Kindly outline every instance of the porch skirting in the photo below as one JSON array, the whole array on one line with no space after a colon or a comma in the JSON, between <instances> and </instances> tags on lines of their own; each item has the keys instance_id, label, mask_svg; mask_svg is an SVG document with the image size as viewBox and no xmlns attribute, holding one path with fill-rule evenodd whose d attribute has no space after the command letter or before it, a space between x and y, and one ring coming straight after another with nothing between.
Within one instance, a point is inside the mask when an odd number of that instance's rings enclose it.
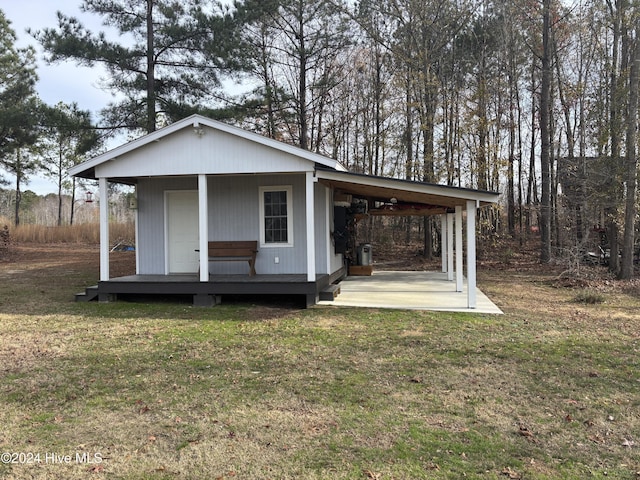
<instances>
[{"instance_id":1,"label":"porch skirting","mask_svg":"<svg viewBox=\"0 0 640 480\"><path fill-rule=\"evenodd\" d=\"M75 299L85 301L96 299L102 302L115 301L119 296L134 295L158 295L162 296L181 295L193 295L194 305L207 306L219 303L221 295L272 295L297 296L303 299L305 308L317 303L320 292L332 283L344 277L345 273L342 269L331 275L326 274L316 275L315 282L308 282L306 274L259 275L252 276L244 275L209 275L209 281L201 282L197 274L155 275L132 275L100 281L97 286L89 287L85 294L79 294Z\"/></svg>"}]
</instances>

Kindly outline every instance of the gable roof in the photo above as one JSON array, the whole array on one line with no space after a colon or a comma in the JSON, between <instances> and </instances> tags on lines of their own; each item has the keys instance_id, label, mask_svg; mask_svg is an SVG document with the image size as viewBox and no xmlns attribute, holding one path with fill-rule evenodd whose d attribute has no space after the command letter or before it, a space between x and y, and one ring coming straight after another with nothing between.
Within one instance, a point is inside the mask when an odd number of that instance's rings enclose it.
<instances>
[{"instance_id":1,"label":"gable roof","mask_svg":"<svg viewBox=\"0 0 640 480\"><path fill-rule=\"evenodd\" d=\"M317 164L325 168L340 171L346 171L345 167L335 160L255 133L211 119L198 114L194 114L163 128L122 145L71 168L68 172L74 176L96 179L96 168L100 168L122 156L133 156L136 152L149 147L156 143L185 129L193 129L196 133L203 132L206 127L229 135L237 139L244 140L260 145L279 153L283 153L298 160L309 162L311 170ZM148 171L142 175L153 175L154 171ZM152 169L154 164L148 164L147 168ZM179 162L183 167L185 162Z\"/></svg>"}]
</instances>

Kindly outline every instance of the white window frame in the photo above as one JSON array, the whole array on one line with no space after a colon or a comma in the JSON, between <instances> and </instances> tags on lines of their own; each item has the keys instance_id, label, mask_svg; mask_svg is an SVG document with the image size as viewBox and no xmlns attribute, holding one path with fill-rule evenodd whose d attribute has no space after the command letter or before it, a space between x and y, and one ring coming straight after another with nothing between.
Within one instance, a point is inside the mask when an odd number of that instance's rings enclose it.
<instances>
[{"instance_id":1,"label":"white window frame","mask_svg":"<svg viewBox=\"0 0 640 480\"><path fill-rule=\"evenodd\" d=\"M282 185L280 186L263 186L259 187L259 209L260 231L260 246L263 248L288 247L294 247L293 232L293 189L291 185ZM273 242L267 243L265 237L265 213L264 194L267 192L280 192L282 191L286 192L287 200L287 242Z\"/></svg>"}]
</instances>

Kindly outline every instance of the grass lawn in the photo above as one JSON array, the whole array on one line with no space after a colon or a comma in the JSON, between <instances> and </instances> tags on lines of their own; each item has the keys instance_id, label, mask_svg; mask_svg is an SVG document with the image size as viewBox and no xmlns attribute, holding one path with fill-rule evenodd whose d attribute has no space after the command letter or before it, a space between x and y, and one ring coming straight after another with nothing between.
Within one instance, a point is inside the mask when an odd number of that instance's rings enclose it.
<instances>
[{"instance_id":1,"label":"grass lawn","mask_svg":"<svg viewBox=\"0 0 640 480\"><path fill-rule=\"evenodd\" d=\"M640 290L634 283L600 282L588 296L583 288L553 285L554 272L479 269L479 287L505 312L505 316L322 307L300 310L292 306L263 302L225 303L213 308L196 308L180 302L75 304L72 295L96 279L98 255L95 247L53 246L20 250L0 265L0 452L15 453L0 462L0 478L71 479L77 478L168 479L558 479L640 479Z\"/></svg>"}]
</instances>

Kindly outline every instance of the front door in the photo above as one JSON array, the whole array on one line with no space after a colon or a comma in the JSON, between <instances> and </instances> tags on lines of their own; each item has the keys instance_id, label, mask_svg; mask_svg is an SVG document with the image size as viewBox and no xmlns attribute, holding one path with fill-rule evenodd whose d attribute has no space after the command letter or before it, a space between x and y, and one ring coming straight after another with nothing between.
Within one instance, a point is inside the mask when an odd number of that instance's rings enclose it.
<instances>
[{"instance_id":1,"label":"front door","mask_svg":"<svg viewBox=\"0 0 640 480\"><path fill-rule=\"evenodd\" d=\"M167 241L167 261L168 273L197 273L199 266L198 246L199 244L198 191L166 191Z\"/></svg>"}]
</instances>

